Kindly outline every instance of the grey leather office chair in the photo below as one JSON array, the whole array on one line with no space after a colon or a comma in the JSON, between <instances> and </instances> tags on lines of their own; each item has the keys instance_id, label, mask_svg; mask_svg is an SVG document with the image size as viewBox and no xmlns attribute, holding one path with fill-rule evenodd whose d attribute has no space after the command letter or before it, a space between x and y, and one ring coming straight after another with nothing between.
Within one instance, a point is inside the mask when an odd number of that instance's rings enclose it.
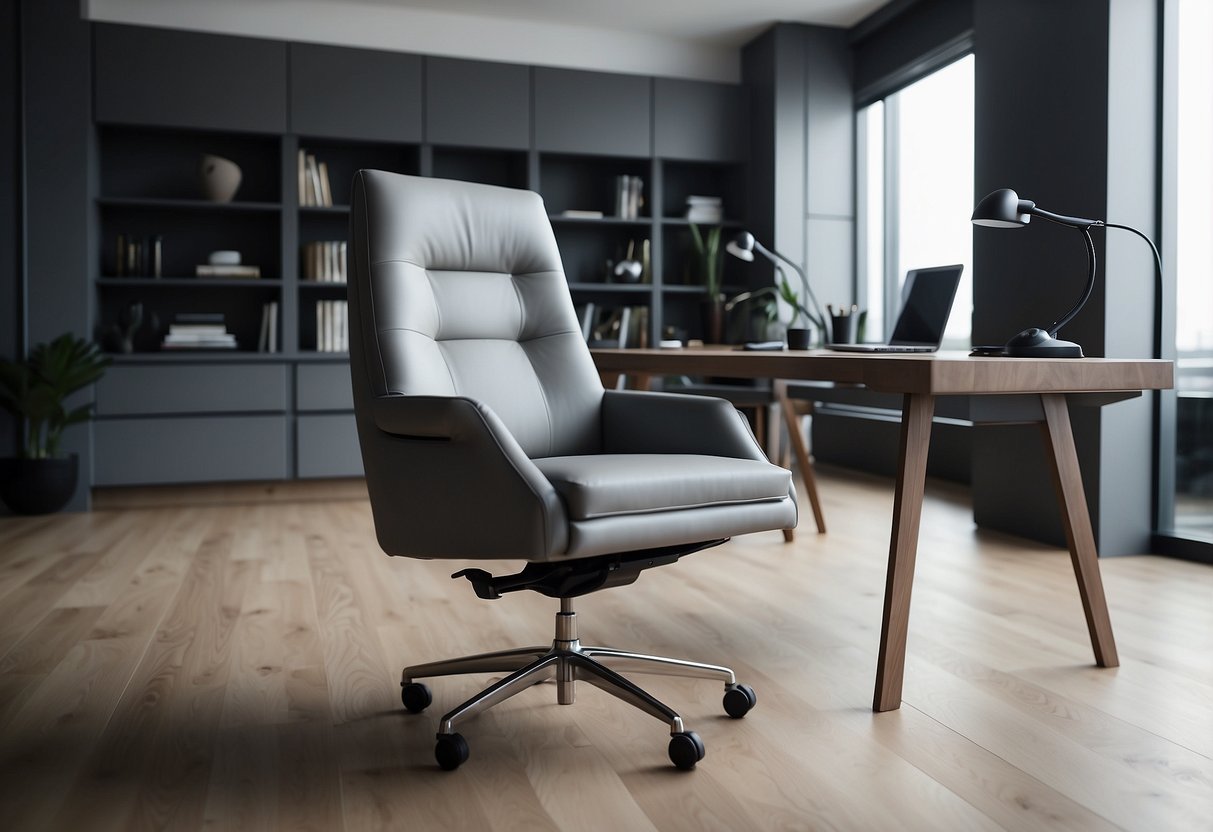
<instances>
[{"instance_id":1,"label":"grey leather office chair","mask_svg":"<svg viewBox=\"0 0 1213 832\"><path fill-rule=\"evenodd\" d=\"M724 401L699 397L604 390L578 326L551 226L540 198L533 192L361 170L353 183L351 227L353 270L348 288L352 381L358 430L378 541L387 554L422 558L527 560L522 572L498 577L478 568L461 570L482 599L525 588L560 600L554 643L405 667L401 698L408 711L419 712L431 703L431 692L418 678L467 673L509 674L441 718L435 754L442 768L454 769L468 758L468 745L455 728L465 720L537 683L555 678L559 703L572 704L576 680L589 682L670 725L669 757L679 768L692 768L704 755L702 743L673 710L619 674L619 670L709 678L725 683L724 707L731 716L742 717L755 703L754 693L727 668L582 645L578 639L572 598L598 589L632 583L643 569L666 564L737 534L795 526L796 503L789 472L768 462L738 412Z\"/></svg>"}]
</instances>

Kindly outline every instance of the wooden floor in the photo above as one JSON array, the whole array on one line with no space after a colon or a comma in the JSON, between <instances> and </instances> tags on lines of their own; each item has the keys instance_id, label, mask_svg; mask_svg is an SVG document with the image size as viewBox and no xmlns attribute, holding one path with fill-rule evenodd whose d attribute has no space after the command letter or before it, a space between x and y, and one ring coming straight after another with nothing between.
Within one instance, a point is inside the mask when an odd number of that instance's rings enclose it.
<instances>
[{"instance_id":1,"label":"wooden floor","mask_svg":"<svg viewBox=\"0 0 1213 832\"><path fill-rule=\"evenodd\" d=\"M759 706L741 722L723 717L718 684L638 676L638 680L677 709L706 742L707 756L694 773L679 773L666 762L666 726L583 684L574 707L557 706L553 685L537 686L465 726L472 759L454 774L438 771L431 756L437 717L488 681L482 676L435 680L435 706L419 717L400 712L398 679L403 664L551 640L554 601L522 594L487 603L447 576L462 564L386 558L377 547L363 500L98 511L88 515L0 520L0 827L6 829L123 830L144 828L494 830L882 830L1077 829L1192 830L1213 828L1213 568L1150 556L1104 560L1102 567L1123 666L1095 669L1068 557L1062 551L975 531L964 492L932 484L926 506L910 629L903 708L881 715L870 712L892 498L890 482L827 471L820 478L830 534L801 533L791 546L777 533L753 535L642 576L638 583L579 600L580 635L589 642L728 664L758 691Z\"/></svg>"}]
</instances>

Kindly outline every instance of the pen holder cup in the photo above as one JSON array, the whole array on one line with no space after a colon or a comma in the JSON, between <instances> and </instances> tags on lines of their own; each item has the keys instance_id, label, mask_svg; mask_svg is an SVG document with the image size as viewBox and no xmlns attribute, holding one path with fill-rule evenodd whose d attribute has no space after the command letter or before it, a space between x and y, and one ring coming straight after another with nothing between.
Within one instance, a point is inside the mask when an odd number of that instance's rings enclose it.
<instances>
[{"instance_id":1,"label":"pen holder cup","mask_svg":"<svg viewBox=\"0 0 1213 832\"><path fill-rule=\"evenodd\" d=\"M852 344L856 342L859 314L850 314L848 315L831 315L831 342L837 344Z\"/></svg>"}]
</instances>

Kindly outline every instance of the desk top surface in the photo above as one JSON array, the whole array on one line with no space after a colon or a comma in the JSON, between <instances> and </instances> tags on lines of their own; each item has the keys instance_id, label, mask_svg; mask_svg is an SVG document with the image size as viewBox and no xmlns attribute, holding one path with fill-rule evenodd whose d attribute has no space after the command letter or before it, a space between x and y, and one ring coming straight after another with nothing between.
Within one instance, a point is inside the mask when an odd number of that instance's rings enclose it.
<instances>
[{"instance_id":1,"label":"desk top surface","mask_svg":"<svg viewBox=\"0 0 1213 832\"><path fill-rule=\"evenodd\" d=\"M595 349L590 351L599 370L609 372L813 380L860 384L880 392L941 395L1100 392L1168 389L1173 386L1173 363L1167 360L1086 358L1082 359L975 357L959 352L942 352L930 354L844 353L821 350L747 351L726 347L696 347L677 349Z\"/></svg>"}]
</instances>

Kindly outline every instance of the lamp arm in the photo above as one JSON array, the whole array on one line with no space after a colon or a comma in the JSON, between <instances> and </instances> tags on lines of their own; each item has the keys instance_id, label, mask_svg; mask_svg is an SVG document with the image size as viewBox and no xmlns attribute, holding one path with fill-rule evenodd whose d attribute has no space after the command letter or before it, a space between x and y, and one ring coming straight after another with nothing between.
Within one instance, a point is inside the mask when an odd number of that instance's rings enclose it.
<instances>
[{"instance_id":1,"label":"lamp arm","mask_svg":"<svg viewBox=\"0 0 1213 832\"><path fill-rule=\"evenodd\" d=\"M815 321L806 309L805 311L811 322L818 326L824 333L825 329L825 316L811 288L805 271L785 256L773 250L768 249L755 239L754 248L774 263L778 269L779 264L776 258L781 260L797 273L806 295L811 302L818 317Z\"/></svg>"},{"instance_id":2,"label":"lamp arm","mask_svg":"<svg viewBox=\"0 0 1213 832\"><path fill-rule=\"evenodd\" d=\"M1094 289L1097 268L1096 255L1094 244L1087 226L1079 229L1083 235L1086 245L1089 267L1088 279L1083 294L1075 305L1061 318L1050 326L1047 330L1050 336L1056 338L1058 331L1072 320L1083 307L1090 297Z\"/></svg>"},{"instance_id":3,"label":"lamp arm","mask_svg":"<svg viewBox=\"0 0 1213 832\"><path fill-rule=\"evenodd\" d=\"M1163 291L1163 268L1159 251L1153 241L1144 233L1130 226L1108 222L1103 222L1104 227L1125 230L1137 235L1149 245L1154 258L1156 279L1156 308L1161 310ZM1162 332L1156 314L1156 319L1154 329L1154 359L1162 358Z\"/></svg>"},{"instance_id":4,"label":"lamp arm","mask_svg":"<svg viewBox=\"0 0 1213 832\"><path fill-rule=\"evenodd\" d=\"M1041 209L1033 205L1028 211L1029 214L1059 224L1079 228L1088 228L1092 226L1102 226L1106 224L1103 221L1095 219L1090 219L1058 214Z\"/></svg>"},{"instance_id":5,"label":"lamp arm","mask_svg":"<svg viewBox=\"0 0 1213 832\"><path fill-rule=\"evenodd\" d=\"M1090 274L1085 292L1078 304L1060 320L1049 328L1049 332L1055 336L1057 331L1074 317L1090 297L1093 288L1095 275L1095 254L1093 244L1089 234L1089 228L1094 227L1115 228L1128 231L1143 239L1149 247L1154 259L1156 282L1156 304L1160 307L1163 294L1163 270L1160 253L1150 237L1137 229L1126 225L1098 220L1093 220L1056 214L1033 207L1029 213L1050 221L1082 230L1086 238L1090 268ZM1161 330L1156 321L1154 336L1154 358L1161 358Z\"/></svg>"}]
</instances>

